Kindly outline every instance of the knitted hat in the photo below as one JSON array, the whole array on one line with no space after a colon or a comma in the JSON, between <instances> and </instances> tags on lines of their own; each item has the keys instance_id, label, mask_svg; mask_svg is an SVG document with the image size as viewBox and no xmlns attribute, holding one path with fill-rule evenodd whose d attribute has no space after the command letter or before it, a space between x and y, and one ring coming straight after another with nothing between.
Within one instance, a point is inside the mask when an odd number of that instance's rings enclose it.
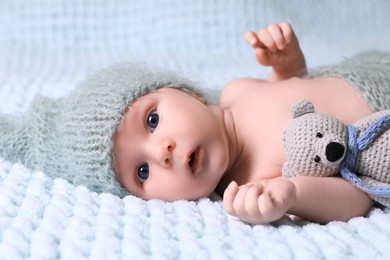
<instances>
[{"instance_id":1,"label":"knitted hat","mask_svg":"<svg viewBox=\"0 0 390 260\"><path fill-rule=\"evenodd\" d=\"M0 131L5 134L0 136L0 153L6 159L23 163L28 167L41 170L53 177L61 177L76 185L83 185L97 192L107 192L122 196L129 194L119 184L112 166L112 158L113 136L122 119L126 107L136 99L157 89L168 86L176 88L195 95L202 96L199 90L195 89L190 82L168 71L148 68L142 65L132 64L116 64L91 75L83 81L66 97L57 100L41 97L35 98L27 113L21 118L17 119L4 116L0 116Z\"/></svg>"}]
</instances>

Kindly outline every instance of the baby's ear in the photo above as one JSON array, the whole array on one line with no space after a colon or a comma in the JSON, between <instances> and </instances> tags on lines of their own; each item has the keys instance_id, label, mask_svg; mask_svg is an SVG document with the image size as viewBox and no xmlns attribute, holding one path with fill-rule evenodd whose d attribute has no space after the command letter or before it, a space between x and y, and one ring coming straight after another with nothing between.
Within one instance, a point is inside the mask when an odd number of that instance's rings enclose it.
<instances>
[{"instance_id":1,"label":"baby's ear","mask_svg":"<svg viewBox=\"0 0 390 260\"><path fill-rule=\"evenodd\" d=\"M312 113L314 113L314 108L313 104L309 101L305 99L294 104L292 108L292 118L297 118L305 114Z\"/></svg>"},{"instance_id":2,"label":"baby's ear","mask_svg":"<svg viewBox=\"0 0 390 260\"><path fill-rule=\"evenodd\" d=\"M199 100L201 103L206 104L207 104L207 102L206 98L203 97L198 95L195 95L195 98Z\"/></svg>"}]
</instances>

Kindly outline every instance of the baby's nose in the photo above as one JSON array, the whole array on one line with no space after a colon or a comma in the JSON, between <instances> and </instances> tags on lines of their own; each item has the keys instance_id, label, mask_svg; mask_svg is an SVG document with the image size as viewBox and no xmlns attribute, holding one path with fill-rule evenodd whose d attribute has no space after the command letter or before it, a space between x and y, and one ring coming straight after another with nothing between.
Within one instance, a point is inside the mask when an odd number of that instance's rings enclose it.
<instances>
[{"instance_id":1,"label":"baby's nose","mask_svg":"<svg viewBox=\"0 0 390 260\"><path fill-rule=\"evenodd\" d=\"M173 152L176 146L175 142L174 141L170 139L167 139L163 141L162 144L158 149L159 149L159 160L160 164L164 167L169 167L172 165L173 159Z\"/></svg>"}]
</instances>

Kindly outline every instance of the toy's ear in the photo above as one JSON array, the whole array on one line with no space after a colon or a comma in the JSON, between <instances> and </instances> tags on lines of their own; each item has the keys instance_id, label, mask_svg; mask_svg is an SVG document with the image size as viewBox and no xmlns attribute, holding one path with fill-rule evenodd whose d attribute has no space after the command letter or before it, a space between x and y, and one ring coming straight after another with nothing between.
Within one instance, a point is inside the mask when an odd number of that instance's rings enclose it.
<instances>
[{"instance_id":1,"label":"toy's ear","mask_svg":"<svg viewBox=\"0 0 390 260\"><path fill-rule=\"evenodd\" d=\"M292 118L296 118L309 113L314 113L314 108L313 104L309 101L305 99L294 104L292 108Z\"/></svg>"}]
</instances>

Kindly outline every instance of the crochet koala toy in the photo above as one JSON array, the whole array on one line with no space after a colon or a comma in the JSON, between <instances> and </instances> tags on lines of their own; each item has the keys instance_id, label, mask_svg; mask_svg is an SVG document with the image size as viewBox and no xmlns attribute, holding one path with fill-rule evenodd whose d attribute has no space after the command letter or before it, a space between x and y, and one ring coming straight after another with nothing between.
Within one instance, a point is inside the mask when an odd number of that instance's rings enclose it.
<instances>
[{"instance_id":1,"label":"crochet koala toy","mask_svg":"<svg viewBox=\"0 0 390 260\"><path fill-rule=\"evenodd\" d=\"M331 116L315 112L313 104L305 99L292 106L292 119L285 132L283 138L287 159L283 166L283 176L288 177L301 175L323 177L340 175L356 187L367 193L374 200L390 208L390 110L386 110L375 113L358 121L352 125L346 125L337 119Z\"/></svg>"}]
</instances>

